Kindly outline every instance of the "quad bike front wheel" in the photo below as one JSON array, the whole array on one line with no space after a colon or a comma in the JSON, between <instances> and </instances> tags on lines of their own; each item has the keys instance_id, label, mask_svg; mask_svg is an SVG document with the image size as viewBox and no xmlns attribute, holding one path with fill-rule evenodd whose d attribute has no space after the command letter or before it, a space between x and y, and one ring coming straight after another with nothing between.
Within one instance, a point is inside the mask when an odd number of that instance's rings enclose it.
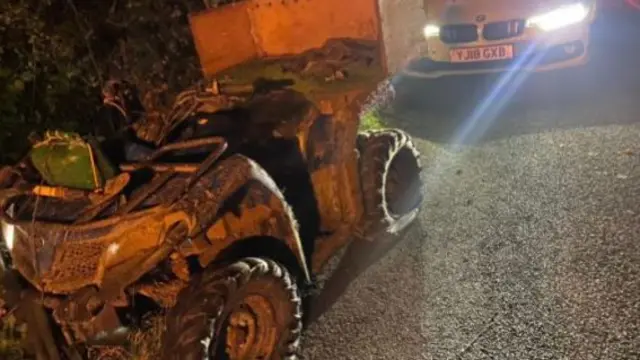
<instances>
[{"instance_id":1,"label":"quad bike front wheel","mask_svg":"<svg viewBox=\"0 0 640 360\"><path fill-rule=\"evenodd\" d=\"M365 214L365 232L369 235L384 233L396 234L400 232L415 219L422 200L422 192L421 165L418 153L409 135L400 129L386 129L364 132L358 135L358 148L360 155L360 170Z\"/></svg>"},{"instance_id":2,"label":"quad bike front wheel","mask_svg":"<svg viewBox=\"0 0 640 360\"><path fill-rule=\"evenodd\" d=\"M219 270L207 271L192 281L191 285L180 293L176 306L168 313L167 326L163 341L163 360L203 359L254 360L296 360L302 328L301 301L298 288L289 272L281 265L271 260L258 258L247 258Z\"/></svg>"}]
</instances>

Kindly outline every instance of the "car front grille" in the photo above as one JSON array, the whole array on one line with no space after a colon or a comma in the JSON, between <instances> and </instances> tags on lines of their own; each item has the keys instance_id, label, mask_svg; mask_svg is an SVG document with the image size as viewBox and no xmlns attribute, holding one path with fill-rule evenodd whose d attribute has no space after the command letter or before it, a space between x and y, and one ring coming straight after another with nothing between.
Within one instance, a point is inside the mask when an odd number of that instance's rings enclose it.
<instances>
[{"instance_id":1,"label":"car front grille","mask_svg":"<svg viewBox=\"0 0 640 360\"><path fill-rule=\"evenodd\" d=\"M471 42L478 40L478 35L477 26L473 24L461 24L457 25L446 25L441 28L440 33L440 38L444 43L451 44Z\"/></svg>"},{"instance_id":2,"label":"car front grille","mask_svg":"<svg viewBox=\"0 0 640 360\"><path fill-rule=\"evenodd\" d=\"M499 40L511 38L519 36L524 32L525 26L525 20L510 20L508 21L494 22L486 24L483 29L483 38L487 40Z\"/></svg>"},{"instance_id":3,"label":"car front grille","mask_svg":"<svg viewBox=\"0 0 640 360\"><path fill-rule=\"evenodd\" d=\"M525 21L520 19L505 21L486 23L482 28L482 37L487 40L499 40L517 37L523 34L525 27ZM448 44L457 44L477 41L479 38L477 25L473 24L457 24L455 25L446 25L441 28L440 35L441 41Z\"/></svg>"}]
</instances>

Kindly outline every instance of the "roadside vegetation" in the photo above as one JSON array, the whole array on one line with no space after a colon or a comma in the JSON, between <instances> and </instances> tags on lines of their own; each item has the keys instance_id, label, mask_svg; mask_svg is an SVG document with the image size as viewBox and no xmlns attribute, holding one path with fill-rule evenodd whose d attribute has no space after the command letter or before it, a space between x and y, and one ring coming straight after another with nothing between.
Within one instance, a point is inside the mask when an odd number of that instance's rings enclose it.
<instances>
[{"instance_id":1,"label":"roadside vegetation","mask_svg":"<svg viewBox=\"0 0 640 360\"><path fill-rule=\"evenodd\" d=\"M188 13L205 7L202 0L130 0L96 1L62 0L20 0L16 1L0 1L0 104L0 164L13 162L26 150L28 134L33 131L41 132L46 129L85 130L99 103L101 86L108 78L125 78L135 83L139 88L146 107L152 111L164 108L173 88L179 90L193 83L200 75L198 63L188 25Z\"/></svg>"}]
</instances>

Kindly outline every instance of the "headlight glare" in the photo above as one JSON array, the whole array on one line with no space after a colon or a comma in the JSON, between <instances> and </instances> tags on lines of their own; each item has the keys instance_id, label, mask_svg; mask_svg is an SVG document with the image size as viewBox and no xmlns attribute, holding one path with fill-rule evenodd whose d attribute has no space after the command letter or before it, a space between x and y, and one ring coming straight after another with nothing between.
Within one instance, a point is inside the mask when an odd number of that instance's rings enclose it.
<instances>
[{"instance_id":1,"label":"headlight glare","mask_svg":"<svg viewBox=\"0 0 640 360\"><path fill-rule=\"evenodd\" d=\"M588 7L581 3L577 3L575 4L567 5L545 13L531 17L527 21L527 26L532 27L537 27L545 31L551 31L582 22L588 17L589 11Z\"/></svg>"},{"instance_id":2,"label":"headlight glare","mask_svg":"<svg viewBox=\"0 0 640 360\"><path fill-rule=\"evenodd\" d=\"M436 25L432 24L427 24L423 29L423 33L424 37L428 39L431 38L439 36L440 32L440 28Z\"/></svg>"}]
</instances>

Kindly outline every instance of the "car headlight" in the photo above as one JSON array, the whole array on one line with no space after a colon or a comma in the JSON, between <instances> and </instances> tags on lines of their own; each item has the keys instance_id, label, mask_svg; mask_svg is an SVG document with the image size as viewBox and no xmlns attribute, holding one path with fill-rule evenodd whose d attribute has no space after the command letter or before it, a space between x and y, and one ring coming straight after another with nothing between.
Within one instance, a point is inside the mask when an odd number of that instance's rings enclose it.
<instances>
[{"instance_id":1,"label":"car headlight","mask_svg":"<svg viewBox=\"0 0 640 360\"><path fill-rule=\"evenodd\" d=\"M585 5L581 3L577 3L569 5L563 6L548 12L538 15L532 17L527 20L527 27L537 27L545 31L552 31L571 25L579 23L587 19L589 12L589 8Z\"/></svg>"},{"instance_id":2,"label":"car headlight","mask_svg":"<svg viewBox=\"0 0 640 360\"><path fill-rule=\"evenodd\" d=\"M425 38L430 39L428 38L438 37L440 34L440 30L439 26L432 24L427 24L423 29L423 34Z\"/></svg>"}]
</instances>

